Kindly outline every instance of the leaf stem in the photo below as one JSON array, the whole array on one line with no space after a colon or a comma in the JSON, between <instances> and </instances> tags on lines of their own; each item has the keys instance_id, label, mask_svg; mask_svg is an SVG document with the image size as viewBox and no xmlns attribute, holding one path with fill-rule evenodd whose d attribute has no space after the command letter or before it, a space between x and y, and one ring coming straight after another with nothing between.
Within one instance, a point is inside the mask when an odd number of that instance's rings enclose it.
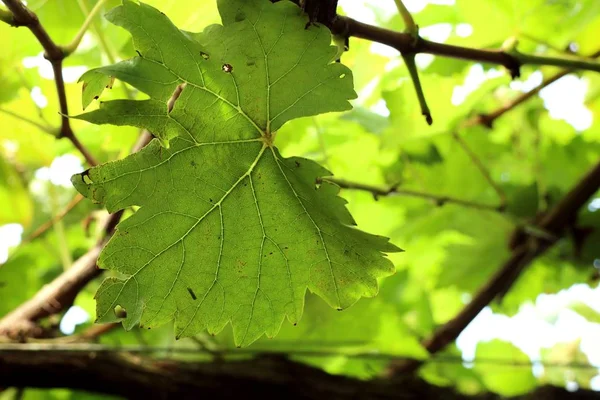
<instances>
[{"instance_id":1,"label":"leaf stem","mask_svg":"<svg viewBox=\"0 0 600 400\"><path fill-rule=\"evenodd\" d=\"M3 9L5 8L0 8L0 21L4 22L12 26L16 26L16 23L13 17L13 15L10 11Z\"/></svg>"},{"instance_id":2,"label":"leaf stem","mask_svg":"<svg viewBox=\"0 0 600 400\"><path fill-rule=\"evenodd\" d=\"M395 0L396 6L404 22L405 28L407 33L414 35L416 35L418 31L418 28L411 14L408 10L404 4L402 0Z\"/></svg>"},{"instance_id":3,"label":"leaf stem","mask_svg":"<svg viewBox=\"0 0 600 400\"><path fill-rule=\"evenodd\" d=\"M433 121L430 110L427 103L423 89L421 84L419 74L415 62L415 54L402 55L404 60L411 77L419 103L422 115L425 116L426 121L428 125L432 125Z\"/></svg>"},{"instance_id":4,"label":"leaf stem","mask_svg":"<svg viewBox=\"0 0 600 400\"><path fill-rule=\"evenodd\" d=\"M420 80L419 74L415 62L415 52L401 52L402 57L409 72L420 106L422 115L424 115L429 126L433 123L431 113L427 104L424 92ZM412 36L414 45L418 43L420 38L419 37L418 28L411 14L404 4L402 0L395 0L395 3L400 14L404 22L406 33Z\"/></svg>"},{"instance_id":5,"label":"leaf stem","mask_svg":"<svg viewBox=\"0 0 600 400\"><path fill-rule=\"evenodd\" d=\"M84 35L92 23L94 18L98 13L102 7L106 2L106 0L98 0L98 1L89 13L83 23L80 29L72 41L72 42L62 48L66 57L75 51L81 42Z\"/></svg>"},{"instance_id":6,"label":"leaf stem","mask_svg":"<svg viewBox=\"0 0 600 400\"><path fill-rule=\"evenodd\" d=\"M326 168L330 170L331 168L329 164L329 156L327 151L325 142L323 136L323 132L318 122L316 117L313 117L313 123L315 127L316 133L318 139L319 145L323 158L323 164L324 164Z\"/></svg>"}]
</instances>

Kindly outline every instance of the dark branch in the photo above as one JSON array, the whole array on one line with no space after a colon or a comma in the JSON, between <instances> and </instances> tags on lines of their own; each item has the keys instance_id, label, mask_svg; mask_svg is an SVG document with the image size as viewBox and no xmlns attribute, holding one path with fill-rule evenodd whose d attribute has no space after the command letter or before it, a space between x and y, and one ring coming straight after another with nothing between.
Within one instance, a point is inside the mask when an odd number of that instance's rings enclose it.
<instances>
[{"instance_id":1,"label":"dark branch","mask_svg":"<svg viewBox=\"0 0 600 400\"><path fill-rule=\"evenodd\" d=\"M407 378L399 380L377 380L363 381L341 376L330 375L319 369L291 361L283 356L267 355L244 361L192 363L178 362L174 360L156 360L132 354L115 352L71 351L56 349L43 349L26 345L12 345L13 349L0 351L0 386L8 387L67 388L120 396L132 399L163 398L196 398L200 396L213 399L246 398L329 399L398 399L493 400L501 397L489 393L475 396L462 395L449 388L437 387L417 378ZM559 398L569 400L600 400L600 393L584 390L571 393L561 388L545 386L538 389L520 399L538 399Z\"/></svg>"},{"instance_id":2,"label":"dark branch","mask_svg":"<svg viewBox=\"0 0 600 400\"><path fill-rule=\"evenodd\" d=\"M515 51L476 49L433 42L419 37L416 41L412 34L398 32L363 23L348 17L338 16L331 28L334 33L346 37L351 36L385 44L397 50L404 55L423 53L477 62L500 65L504 66L510 73L513 78L520 76L520 67L525 64L536 65L559 65L596 71L600 71L600 64L572 58L560 58L540 57L521 54Z\"/></svg>"},{"instance_id":3,"label":"dark branch","mask_svg":"<svg viewBox=\"0 0 600 400\"><path fill-rule=\"evenodd\" d=\"M60 312L71 306L79 291L100 273L96 266L96 260L104 244L104 239L74 263L71 267L37 292L36 295L3 317L0 321L0 335L5 335L14 338L36 336L42 335L43 331L35 322L43 318ZM113 213L112 219L118 215Z\"/></svg>"}]
</instances>

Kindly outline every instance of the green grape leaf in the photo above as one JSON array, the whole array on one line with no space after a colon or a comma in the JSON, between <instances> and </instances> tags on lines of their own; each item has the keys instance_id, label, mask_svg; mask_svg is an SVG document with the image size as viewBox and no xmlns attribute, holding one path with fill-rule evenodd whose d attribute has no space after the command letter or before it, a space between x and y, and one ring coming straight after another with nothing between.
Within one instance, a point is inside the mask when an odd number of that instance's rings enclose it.
<instances>
[{"instance_id":1,"label":"green grape leaf","mask_svg":"<svg viewBox=\"0 0 600 400\"><path fill-rule=\"evenodd\" d=\"M274 337L286 316L293 324L300 320L307 288L322 297L331 306L342 311L363 296L375 296L378 290L377 278L393 274L394 267L383 253L401 251L386 239L357 230L336 185L316 182L331 173L307 158L283 158L273 143L276 131L289 119L352 108L348 100L355 97L350 69L333 61L337 50L331 46L331 33L324 27L310 26L299 8L287 0L273 4L268 0L221 0L217 3L224 25L211 25L199 34L178 30L165 15L150 6L125 0L122 5L109 12L107 19L131 32L138 57L93 71L125 81L150 96L150 100L118 100L101 103L99 109L77 117L97 124L132 125L152 131L157 138L141 151L122 160L95 167L71 178L75 187L88 198L104 204L111 213L134 205L141 207L133 216L122 222L99 258L99 266L123 274L106 279L97 292L97 321L115 321L114 308L119 305L128 312L123 325L129 329L138 324L152 328L174 319L177 337L191 336L205 329L216 334L230 321L237 345L248 345L264 334ZM87 85L97 92L99 85Z\"/></svg>"}]
</instances>

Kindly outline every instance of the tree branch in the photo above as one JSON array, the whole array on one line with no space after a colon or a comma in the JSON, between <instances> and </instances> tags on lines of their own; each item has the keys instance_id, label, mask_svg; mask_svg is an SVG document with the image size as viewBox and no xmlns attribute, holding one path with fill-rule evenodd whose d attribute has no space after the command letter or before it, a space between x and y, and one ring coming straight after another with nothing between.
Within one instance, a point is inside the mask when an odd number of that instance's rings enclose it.
<instances>
[{"instance_id":1,"label":"tree branch","mask_svg":"<svg viewBox=\"0 0 600 400\"><path fill-rule=\"evenodd\" d=\"M394 31L363 23L344 16L338 16L332 26L332 32L344 36L352 36L388 45L403 54L415 54L422 53L467 60L484 63L501 65L509 70L513 78L520 76L520 67L524 65L554 65L600 72L600 64L575 58L558 58L527 55L514 51L476 49L433 42L420 37L416 41L413 35Z\"/></svg>"},{"instance_id":2,"label":"tree branch","mask_svg":"<svg viewBox=\"0 0 600 400\"><path fill-rule=\"evenodd\" d=\"M458 315L441 327L429 338L423 344L430 354L435 354L456 340L458 336L481 311L486 306L498 296L507 292L517 279L526 266L556 243L563 235L566 228L574 221L578 211L600 188L600 161L566 194L558 204L547 212L539 221L537 228L555 235L553 239L542 240L531 236L523 235L521 240L515 246L510 258L503 265L479 291ZM401 375L413 371L422 365L422 361L412 361L391 366L392 373Z\"/></svg>"},{"instance_id":3,"label":"tree branch","mask_svg":"<svg viewBox=\"0 0 600 400\"><path fill-rule=\"evenodd\" d=\"M67 54L57 45L52 40L46 31L40 23L36 14L31 11L19 0L4 0L5 5L12 13L12 18L15 26L26 26L35 36L43 47L45 51L44 57L51 63L53 70L60 107L61 121L61 128L57 137L60 138L67 138L85 158L88 164L93 165L97 164L96 160L89 152L79 141L72 130L68 116L69 115L66 95L64 81L62 73L62 63Z\"/></svg>"},{"instance_id":4,"label":"tree branch","mask_svg":"<svg viewBox=\"0 0 600 400\"><path fill-rule=\"evenodd\" d=\"M36 293L36 295L3 317L0 321L0 334L13 338L42 336L43 331L35 322L43 318L57 313L69 307L81 289L101 272L96 268L96 260L105 242L104 238L84 255L74 262L72 266Z\"/></svg>"},{"instance_id":5,"label":"tree branch","mask_svg":"<svg viewBox=\"0 0 600 400\"><path fill-rule=\"evenodd\" d=\"M293 361L279 355L264 355L245 361L183 362L172 360L156 360L135 354L107 351L94 351L94 346L82 347L80 351L15 344L3 346L4 350L0 351L0 386L50 388L60 387L119 396L132 399L159 398L197 398L199 393L210 399L249 398L326 399L338 400L371 399L396 399L495 400L501 397L488 393L472 396L456 393L453 388L437 387L418 378L407 377L395 380L359 380L337 375L331 375L319 369ZM562 388L543 386L528 394L514 399L540 399L559 398L569 400L600 400L600 393L587 390L568 392Z\"/></svg>"}]
</instances>

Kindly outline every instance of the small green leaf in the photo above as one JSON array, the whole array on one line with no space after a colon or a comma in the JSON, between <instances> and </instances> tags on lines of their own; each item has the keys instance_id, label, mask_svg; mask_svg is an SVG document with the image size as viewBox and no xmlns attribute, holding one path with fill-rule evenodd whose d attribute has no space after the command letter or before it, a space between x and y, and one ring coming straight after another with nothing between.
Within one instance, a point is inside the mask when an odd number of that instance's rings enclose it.
<instances>
[{"instance_id":1,"label":"small green leaf","mask_svg":"<svg viewBox=\"0 0 600 400\"><path fill-rule=\"evenodd\" d=\"M503 396L515 396L529 392L536 386L536 381L533 375L529 357L514 345L510 343L495 339L491 341L478 344L475 357L476 360L481 360L475 362L474 370L479 374L483 382L488 389Z\"/></svg>"},{"instance_id":2,"label":"small green leaf","mask_svg":"<svg viewBox=\"0 0 600 400\"><path fill-rule=\"evenodd\" d=\"M98 100L105 88L112 88L112 84L114 80L114 77L109 76L94 70L90 70L81 76L78 82L83 82L82 91L82 108L85 110L93 100Z\"/></svg>"}]
</instances>

